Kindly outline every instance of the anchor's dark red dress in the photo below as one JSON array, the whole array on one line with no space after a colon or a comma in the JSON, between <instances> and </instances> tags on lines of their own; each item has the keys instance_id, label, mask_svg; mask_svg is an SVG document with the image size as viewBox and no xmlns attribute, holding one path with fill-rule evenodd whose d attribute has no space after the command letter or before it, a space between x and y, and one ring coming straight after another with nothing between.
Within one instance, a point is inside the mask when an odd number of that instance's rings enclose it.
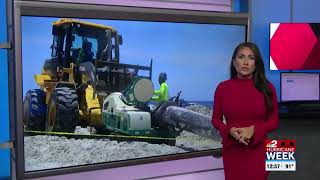
<instances>
[{"instance_id":1,"label":"anchor's dark red dress","mask_svg":"<svg viewBox=\"0 0 320 180\"><path fill-rule=\"evenodd\" d=\"M252 79L243 79L235 78L223 82L219 84L215 92L214 99L214 103L212 120L213 126L219 130L222 138L223 150L222 149L225 175L226 180L267 180L267 173L265 170L265 152L264 141L267 137L267 133L278 128L278 109L276 92L274 86L270 83L268 84L273 93L272 101L274 109L272 112L268 113L266 108L263 94L255 88L254 83ZM229 133L230 127L246 127L254 124L254 134L248 146L241 144L232 137ZM223 115L226 120L226 124L223 123Z\"/></svg>"}]
</instances>

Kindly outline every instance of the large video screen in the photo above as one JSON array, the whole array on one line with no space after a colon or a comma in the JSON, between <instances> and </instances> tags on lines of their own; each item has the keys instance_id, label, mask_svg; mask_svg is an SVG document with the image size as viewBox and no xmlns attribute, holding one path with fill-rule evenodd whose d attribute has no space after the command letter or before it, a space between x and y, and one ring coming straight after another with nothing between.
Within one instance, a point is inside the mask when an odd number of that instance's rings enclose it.
<instances>
[{"instance_id":1,"label":"large video screen","mask_svg":"<svg viewBox=\"0 0 320 180\"><path fill-rule=\"evenodd\" d=\"M281 73L281 102L300 101L318 101L320 100L319 73Z\"/></svg>"},{"instance_id":2,"label":"large video screen","mask_svg":"<svg viewBox=\"0 0 320 180\"><path fill-rule=\"evenodd\" d=\"M197 152L221 148L220 136L211 124L213 97L214 91L220 82L229 79L229 71L232 53L235 47L246 39L246 26L242 25L136 21L89 19L66 19L60 18L23 16L21 20L22 40L22 63L23 87L25 172L98 163L107 163L168 155Z\"/></svg>"},{"instance_id":3,"label":"large video screen","mask_svg":"<svg viewBox=\"0 0 320 180\"><path fill-rule=\"evenodd\" d=\"M320 70L320 39L319 41L320 33L320 23L270 23L270 70Z\"/></svg>"}]
</instances>

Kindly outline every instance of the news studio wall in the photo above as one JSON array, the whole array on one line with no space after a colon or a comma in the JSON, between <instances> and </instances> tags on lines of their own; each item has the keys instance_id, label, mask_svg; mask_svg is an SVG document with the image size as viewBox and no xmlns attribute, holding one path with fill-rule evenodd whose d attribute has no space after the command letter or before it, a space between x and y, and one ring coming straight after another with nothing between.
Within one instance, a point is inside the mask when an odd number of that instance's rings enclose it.
<instances>
[{"instance_id":1,"label":"news studio wall","mask_svg":"<svg viewBox=\"0 0 320 180\"><path fill-rule=\"evenodd\" d=\"M281 73L285 73L282 76L292 76L302 75L299 73L305 73L306 76L310 77L314 74L314 78L310 78L310 80L315 82L315 86L318 84L318 78L319 70L294 70L290 71L286 70L270 70L269 56L270 34L269 30L270 23L320 23L320 16L317 12L317 8L320 4L319 1L313 0L302 1L300 0L288 0L280 1L272 0L270 1L251 1L250 5L252 21L252 33L251 40L257 43L261 49L266 68L266 73L268 78L276 87L279 103L281 101L280 97L281 91L287 89L281 89ZM296 165L297 167L295 172L272 172L269 177L271 179L301 179L305 178L310 179L318 179L320 176L318 169L320 168L318 163L320 156L313 153L315 149L319 149L319 147L313 145L312 141L309 139L315 139L320 136L318 132L319 125L319 121L317 121L319 115L311 115L306 111L315 111L315 113L319 112L318 102L318 94L316 91L319 87L309 86L314 89L314 97L305 97L306 99L310 98L310 101L304 104L306 102L299 102L294 104L288 103L294 110L300 110L300 113L289 113L291 117L280 117L280 126L276 133L272 134L270 138L279 139L289 139L296 140ZM288 104L284 105L284 113L288 108ZM310 102L314 99L317 101ZM283 105L280 103L280 108ZM311 158L315 161L310 161ZM284 97L289 98L290 96Z\"/></svg>"},{"instance_id":2,"label":"news studio wall","mask_svg":"<svg viewBox=\"0 0 320 180\"><path fill-rule=\"evenodd\" d=\"M20 50L17 54L19 60L20 56L23 59L16 61L18 62L16 66L17 70L21 68L23 72L27 72L30 68L32 69L33 67L24 67L27 63L27 56L32 55L30 54L25 56L24 53L31 50L28 50L30 44L28 43L32 44L33 40L38 38L31 39L27 39L31 37L29 33L32 33L32 27L36 27L40 24L34 22L46 21L45 22L46 26L50 27L46 31L47 34L49 34L48 38L49 37L53 34L54 36L55 31L51 31L51 23L58 20L59 19L54 19L42 17L41 18L37 20L38 17L32 17L32 15L40 15L42 14L38 14L32 9L33 7L31 3L31 5L29 4L25 1L19 3L19 5L23 8L19 9L22 11L16 11L16 29L21 29L22 33L20 35L20 32L16 30L17 34L16 39L18 43L17 44L17 49L23 48L22 49L22 54L20 54L21 52ZM204 26L208 26L205 24L213 24L210 22L220 22L221 26L222 25L224 21L225 23L226 24L222 26L227 26L225 30L228 29L232 28L236 28L238 30L233 31L233 30L229 32L237 32L234 34L236 38L234 40L230 41L229 47L223 49L228 49L232 50L235 45L242 41L245 41L246 36L246 32L247 16L245 15L239 15L234 18L239 19L235 21L233 21L229 19L228 21L222 20L226 17L224 16L219 16L217 13L217 17L212 16L211 15L212 19L207 17L211 17L207 15L202 16L202 18L198 18L196 17L201 17L200 13L199 15L195 15L193 16L191 11L187 12L179 12L181 13L187 13L188 18L182 18L178 16L176 16L172 15L177 18L175 19L171 17L173 20L171 21L183 21L183 19L189 21L192 25L192 21L197 27ZM30 88L28 87L33 80L29 81L26 79L24 79L25 75L19 74L17 74L18 78L22 76L23 80L22 78L23 83L27 83L22 87L27 91L20 92L18 93L22 93L17 96L19 97L22 96L24 97L24 93L28 95L25 97L32 97L28 100L23 102L29 102L23 104L26 109L34 108L36 106L30 106L30 102L35 103L33 102L39 101L38 96L36 91L29 92ZM97 22L100 20L93 20L96 22L93 22L89 19L79 19L81 18L96 17L98 16L89 12L91 11L87 11L85 13L81 13L77 12L73 9L72 8L72 13L68 14L68 16L75 17L82 21L82 23L79 24L85 25L83 24L88 25L89 23L87 23L83 22L84 21L91 21L90 23L99 23L97 24L90 24L91 25L97 27L101 27L101 25L97 25L100 23L107 23L105 22ZM23 161L26 163L24 164L19 163L20 171L23 170L30 171L30 169L26 168L30 168L30 164L33 160L29 161ZM139 25L139 22L134 22L134 17L139 17L144 20L148 22L148 18L145 17L138 13L137 14L131 13L136 16L132 16L126 15L130 18L129 19L127 19L133 21L130 23L138 23ZM49 166L43 168L39 167L42 166L41 163L32 163L39 166L35 169L33 169L32 168L31 173L27 173L28 177L32 177L32 174L36 174L37 172L36 173L32 172L33 171L42 169L47 169ZM38 11L38 13L42 13L43 16L54 16L56 15L56 11L41 11L43 12ZM23 109L21 108L22 102L20 98L16 103L21 105L16 107L20 113ZM19 152L25 155L28 154L30 149L26 148L25 147L25 151ZM97 164L94 164L94 166L91 166L91 171L92 169L96 169L101 165ZM153 18L157 18L157 16L153 16L152 12L153 11L143 11L146 13L150 12L149 13ZM49 43L47 46L48 48L52 42L53 41L47 40L45 40L46 44ZM42 176L45 175L49 175L50 171L44 171L46 172L42 172ZM23 130L21 124L20 125L18 130L20 133L24 131ZM35 157L39 157L38 151L35 151L33 155ZM20 82L21 84L21 80L20 80L14 83L18 83L16 87L21 87ZM51 168L53 168L60 167L53 164L50 164ZM226 79L227 74L219 73L221 75L226 77L221 77L225 79ZM95 5L96 9L95 13L99 12L99 7ZM24 143L27 143L30 138L26 138L25 140L24 138ZM125 42L126 38L130 40L129 36L126 35L123 42ZM208 151L206 155L211 155L215 153L213 153ZM213 149L211 148L205 147L204 152L207 150ZM139 160L138 156L134 155L134 159L135 159ZM163 159L169 160L170 159L169 155L168 157L162 158ZM68 22L68 21L63 22L63 21L59 21L61 22L55 22L58 24L64 22L62 23ZM160 23L162 28L163 27L165 26L165 23ZM185 24L183 23L179 23L179 26L183 26ZM121 31L121 32L128 31L126 28L122 30ZM55 44L53 44L52 49L56 49ZM19 144L21 148L21 146L22 140L20 139ZM34 35L35 36L39 35L42 33L38 34L33 32ZM32 78L32 74L35 75L32 73L27 76ZM40 29L44 30L43 27L39 27L36 29ZM208 96L212 96L210 89L208 94L211 94ZM153 57L156 61L159 57ZM218 161L219 167L221 164L221 158L219 163ZM221 59L221 57L214 58L212 59ZM148 24L149 23L143 22L140 23L144 24ZM117 163L115 164L120 164L125 162L124 160L123 162ZM155 161L156 158L152 158L152 161ZM76 36L74 41L78 41ZM34 145L32 149L36 149L34 147L38 145ZM142 162L147 162L141 158ZM174 80L174 78L170 78L172 79L167 82ZM118 16L118 19L121 19L121 16ZM97 43L92 43L93 45L97 45ZM59 15L63 14L62 10ZM86 10L90 8L86 6ZM33 142L41 142L37 140ZM67 8L67 5L65 5L64 8ZM208 44L206 43L198 43L201 44ZM40 55L37 53L33 54L36 55ZM200 153L196 156L200 156L201 153ZM89 161L89 165L90 164L89 160L88 162L84 162L87 164ZM56 5L55 8L59 10ZM78 6L83 8L85 6ZM113 17L110 14L109 15L109 17ZM41 61L45 58L47 57L43 57ZM24 108L24 112L29 112L25 110ZM193 156L191 153L189 157ZM207 13L210 14L216 14L214 13ZM183 43L176 43L179 44L185 44ZM143 43L147 45L147 42ZM52 52L50 52L46 54L50 54ZM127 56L121 56L124 58ZM20 65L19 62L23 62ZM156 79L154 76L152 79ZM127 163L128 166L131 163ZM59 171L59 168L55 170ZM110 21L109 23L108 21L107 24L112 22ZM33 132L27 132L30 133L35 133ZM178 151L173 150L177 153ZM119 155L120 159L117 160L121 160L121 158ZM31 46L35 47L36 46L32 45ZM32 58L28 57L30 58L28 59L34 59ZM41 62L40 67L43 62ZM147 63L143 62L145 63L143 64L149 64ZM227 64L225 69L227 69ZM177 168L181 167L183 166L177 166L179 167ZM78 168L74 168L73 170L74 170ZM204 38L199 38L202 39L206 39ZM131 62L126 62L129 63L133 63ZM141 153L138 152L138 154L141 154ZM38 3L38 7L39 9L39 5ZM108 16L106 16L106 20L107 18ZM167 18L167 20L169 19L171 18ZM118 23L120 22L116 22L116 24ZM214 34L216 33L212 33L210 34ZM138 36L142 36L141 34ZM91 41L89 37L88 39ZM162 47L166 47L168 46L164 46ZM178 102L182 102L184 101L180 101ZM37 105L37 107L41 107L39 106ZM70 165L64 164L68 166ZM130 9L125 12L129 11ZM153 12L155 15L156 13ZM219 29L218 25L217 28ZM209 36L208 34L207 39ZM231 36L227 37L230 38ZM232 37L230 40L233 39ZM222 80L221 78L219 81ZM120 144L124 145L123 143ZM44 146L39 145L42 147ZM204 14L206 14L205 11ZM178 35L175 36L178 37ZM22 42L22 44L19 43ZM113 46L116 47L116 45ZM191 150L190 147L189 150ZM223 18L221 19L218 18ZM170 31L173 32L175 31ZM187 36L190 37L192 36ZM44 38L39 38L42 39ZM161 43L164 44L166 43ZM15 71L18 72L20 71ZM66 150L61 150L64 151ZM139 161L134 161L137 162ZM137 163L132 163L135 164ZM72 171L67 171L70 172Z\"/></svg>"},{"instance_id":3,"label":"news studio wall","mask_svg":"<svg viewBox=\"0 0 320 180\"><path fill-rule=\"evenodd\" d=\"M205 7L206 7L211 4L209 3ZM242 42L244 39L241 40ZM223 6L225 8L226 6ZM205 10L205 9L202 9L202 10ZM20 167L22 166L20 165ZM209 9L212 10L212 9ZM26 82L26 81L23 81ZM20 46L18 45L18 46ZM146 1L145 1L146 2ZM212 8L212 7L211 7ZM187 9L187 8L186 8Z\"/></svg>"}]
</instances>

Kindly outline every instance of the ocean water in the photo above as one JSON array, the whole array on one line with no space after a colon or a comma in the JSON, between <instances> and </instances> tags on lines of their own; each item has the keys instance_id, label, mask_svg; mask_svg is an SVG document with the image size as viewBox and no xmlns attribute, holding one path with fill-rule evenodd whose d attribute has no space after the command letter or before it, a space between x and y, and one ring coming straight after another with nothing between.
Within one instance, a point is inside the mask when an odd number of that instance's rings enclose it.
<instances>
[{"instance_id":1,"label":"ocean water","mask_svg":"<svg viewBox=\"0 0 320 180\"><path fill-rule=\"evenodd\" d=\"M197 104L209 107L210 108L214 107L213 106L213 101L185 101L185 106L193 104Z\"/></svg>"}]
</instances>

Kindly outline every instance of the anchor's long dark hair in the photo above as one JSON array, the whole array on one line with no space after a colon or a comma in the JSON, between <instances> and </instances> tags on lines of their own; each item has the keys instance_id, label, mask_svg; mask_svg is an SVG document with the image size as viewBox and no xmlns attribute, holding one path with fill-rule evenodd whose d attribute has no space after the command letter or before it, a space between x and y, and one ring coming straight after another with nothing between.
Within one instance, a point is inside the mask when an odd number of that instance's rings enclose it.
<instances>
[{"instance_id":1,"label":"anchor's long dark hair","mask_svg":"<svg viewBox=\"0 0 320 180\"><path fill-rule=\"evenodd\" d=\"M273 95L272 91L268 85L268 80L266 79L264 65L261 55L261 54L256 44L255 44L251 42L243 42L236 47L233 53L230 68L230 78L232 79L236 77L237 76L237 72L233 64L233 62L238 54L239 50L245 47L249 48L253 53L255 61L255 70L253 73L253 78L254 84L257 90L261 92L264 96L265 102L268 112L274 111L273 110L274 106L273 108L272 99Z\"/></svg>"}]
</instances>

